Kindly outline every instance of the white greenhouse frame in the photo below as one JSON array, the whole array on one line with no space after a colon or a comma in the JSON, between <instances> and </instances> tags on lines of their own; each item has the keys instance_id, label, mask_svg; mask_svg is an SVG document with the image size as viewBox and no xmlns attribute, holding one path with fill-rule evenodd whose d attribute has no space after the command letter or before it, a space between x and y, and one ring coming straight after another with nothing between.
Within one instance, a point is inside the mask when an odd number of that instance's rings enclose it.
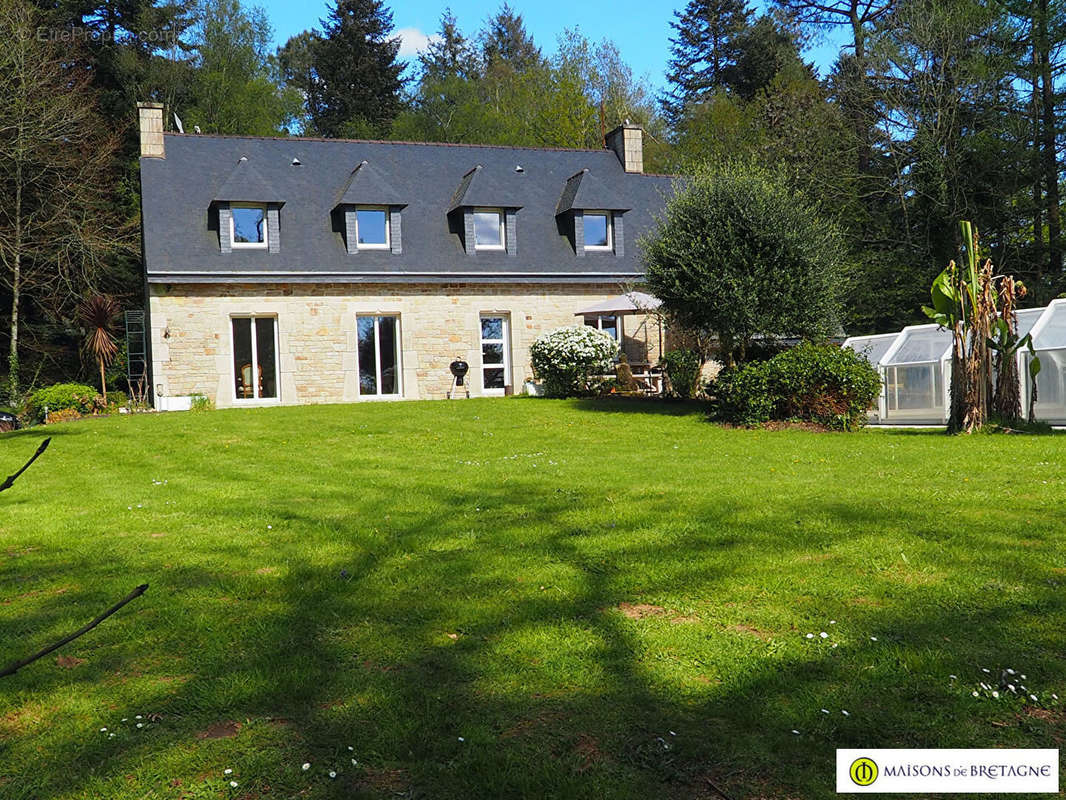
<instances>
[{"instance_id":1,"label":"white greenhouse frame","mask_svg":"<svg viewBox=\"0 0 1066 800\"><path fill-rule=\"evenodd\" d=\"M951 362L951 332L934 324L907 326L897 333L850 337L842 345L865 355L882 377L882 388L876 409L871 409L871 422L883 424L937 425L946 423L950 410ZM1043 363L1037 382L1036 419L1056 425L1066 425L1066 299L1052 301L1047 307L1022 309L1017 312L1019 337L1032 333L1034 351ZM932 403L913 404L914 396L906 397L906 380L901 380L900 370L933 372L926 395L932 392ZM1032 390L1028 371L1029 349L1022 347L1017 354L1023 413L1027 414ZM925 357L907 351L908 342L927 338Z\"/></svg>"}]
</instances>

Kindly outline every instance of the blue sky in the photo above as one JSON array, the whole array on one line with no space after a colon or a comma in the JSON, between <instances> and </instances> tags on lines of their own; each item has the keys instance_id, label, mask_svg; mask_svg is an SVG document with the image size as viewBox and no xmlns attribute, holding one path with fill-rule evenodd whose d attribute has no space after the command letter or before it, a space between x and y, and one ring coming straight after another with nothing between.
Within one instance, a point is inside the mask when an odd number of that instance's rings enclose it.
<instances>
[{"instance_id":1,"label":"blue sky","mask_svg":"<svg viewBox=\"0 0 1066 800\"><path fill-rule=\"evenodd\" d=\"M511 6L523 16L527 28L546 53L554 52L557 36L565 29L577 26L589 39L611 38L617 45L637 76L646 76L657 90L665 83L664 74L669 56L669 41L674 9L684 6L686 0L612 0L606 3L583 3L572 0L511 0ZM464 32L473 33L502 3L488 0L385 0L393 12L395 29L403 38L402 55L409 56L422 47L437 28L442 10L449 5ZM319 19L326 14L327 0L248 0L249 5L262 5L270 17L278 44L283 44L290 36L319 24ZM811 50L806 56L817 63L823 75L836 56L838 46L829 39ZM762 8L764 2L753 3Z\"/></svg>"}]
</instances>

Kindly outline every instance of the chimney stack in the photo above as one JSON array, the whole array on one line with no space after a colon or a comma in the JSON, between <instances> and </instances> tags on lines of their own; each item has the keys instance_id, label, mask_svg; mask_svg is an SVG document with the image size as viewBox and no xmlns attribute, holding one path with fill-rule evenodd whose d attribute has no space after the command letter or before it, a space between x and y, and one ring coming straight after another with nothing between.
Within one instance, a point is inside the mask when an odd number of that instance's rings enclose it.
<instances>
[{"instance_id":1,"label":"chimney stack","mask_svg":"<svg viewBox=\"0 0 1066 800\"><path fill-rule=\"evenodd\" d=\"M613 150L627 173L643 173L643 131L640 126L627 123L617 127L606 135L606 144L609 149Z\"/></svg>"},{"instance_id":2,"label":"chimney stack","mask_svg":"<svg viewBox=\"0 0 1066 800\"><path fill-rule=\"evenodd\" d=\"M163 130L163 104L152 102L137 102L140 139L140 157L165 158L165 152Z\"/></svg>"}]
</instances>

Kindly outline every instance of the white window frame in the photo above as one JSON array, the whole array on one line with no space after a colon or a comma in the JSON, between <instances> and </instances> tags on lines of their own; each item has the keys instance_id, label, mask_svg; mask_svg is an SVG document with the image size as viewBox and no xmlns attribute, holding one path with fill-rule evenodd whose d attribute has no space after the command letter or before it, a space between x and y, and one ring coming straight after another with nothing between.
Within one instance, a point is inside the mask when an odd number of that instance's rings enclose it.
<instances>
[{"instance_id":1,"label":"white window frame","mask_svg":"<svg viewBox=\"0 0 1066 800\"><path fill-rule=\"evenodd\" d=\"M355 348L356 364L356 383L358 397L362 400L370 401L399 399L403 397L402 341L401 334L401 316L397 313L356 313L356 344ZM358 337L359 333L358 324L359 319L369 317L374 318L374 330L375 344L374 355L376 384L378 391L372 395L363 392L360 378L361 368ZM380 391L382 385L380 357L381 353L380 320L383 316L395 319L395 331L396 393L384 394Z\"/></svg>"},{"instance_id":2,"label":"white window frame","mask_svg":"<svg viewBox=\"0 0 1066 800\"><path fill-rule=\"evenodd\" d=\"M271 404L280 402L281 389L280 372L280 351L279 324L277 315L271 314L232 314L229 319L230 339L230 355L231 367L234 372L231 384L234 402L244 405L249 404ZM259 364L258 359L258 343L256 333L256 319L269 319L273 321L273 333L275 353L274 366L275 396L265 398L259 396L259 382L256 368ZM236 388L236 382L235 337L233 327L233 321L238 320L250 320L250 329L253 381L253 397L239 397Z\"/></svg>"},{"instance_id":3,"label":"white window frame","mask_svg":"<svg viewBox=\"0 0 1066 800\"><path fill-rule=\"evenodd\" d=\"M586 251L602 252L613 251L613 222L611 212L604 210L588 210L583 212L583 216L586 220L589 216L603 216L606 221L606 233L607 245L591 245L585 242L584 247Z\"/></svg>"},{"instance_id":4,"label":"white window frame","mask_svg":"<svg viewBox=\"0 0 1066 800\"><path fill-rule=\"evenodd\" d=\"M481 393L485 396L503 396L506 391L505 386L512 385L511 364L510 329L510 314L501 312L483 312L478 316L479 338L479 357L481 361ZM483 319L501 319L503 323L501 333L501 339L485 339L482 335L482 323ZM503 364L485 364L484 359L484 344L501 344L503 353ZM504 388L485 388L485 369L498 369L502 367L504 371Z\"/></svg>"},{"instance_id":5,"label":"white window frame","mask_svg":"<svg viewBox=\"0 0 1066 800\"><path fill-rule=\"evenodd\" d=\"M475 215L474 228L475 250L502 251L506 249L506 230L505 213L502 208L473 208L473 214ZM499 223L500 239L500 244L483 244L478 242L476 232L477 228L476 223L476 214L493 214L497 215Z\"/></svg>"},{"instance_id":6,"label":"white window frame","mask_svg":"<svg viewBox=\"0 0 1066 800\"><path fill-rule=\"evenodd\" d=\"M356 248L360 250L387 250L391 249L391 213L388 206L356 206L355 210L356 222ZM383 211L385 214L385 243L362 243L359 238L358 220L360 211Z\"/></svg>"},{"instance_id":7,"label":"white window frame","mask_svg":"<svg viewBox=\"0 0 1066 800\"><path fill-rule=\"evenodd\" d=\"M590 326L602 332L604 328L603 322L605 318L612 318L614 321L614 339L620 343L622 340L622 332L621 323L622 315L616 314L603 314L601 315L588 315L584 317L586 326L589 323L586 321L593 317L596 321L595 326Z\"/></svg>"},{"instance_id":8,"label":"white window frame","mask_svg":"<svg viewBox=\"0 0 1066 800\"><path fill-rule=\"evenodd\" d=\"M268 209L266 204L252 203L233 203L230 205L229 226L230 248L239 249L268 249L269 232ZM235 238L235 217L232 212L236 209L260 209L263 213L263 242L238 242Z\"/></svg>"}]
</instances>

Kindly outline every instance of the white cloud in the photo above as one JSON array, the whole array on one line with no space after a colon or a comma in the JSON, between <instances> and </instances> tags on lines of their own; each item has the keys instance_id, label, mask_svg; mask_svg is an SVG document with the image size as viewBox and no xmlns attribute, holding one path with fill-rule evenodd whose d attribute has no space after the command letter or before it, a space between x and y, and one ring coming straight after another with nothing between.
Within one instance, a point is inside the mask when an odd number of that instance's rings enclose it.
<instances>
[{"instance_id":1,"label":"white cloud","mask_svg":"<svg viewBox=\"0 0 1066 800\"><path fill-rule=\"evenodd\" d=\"M401 42L398 54L400 58L410 58L415 56L420 52L428 47L431 42L439 38L437 35L429 36L419 29L413 27L397 29L396 35L400 38Z\"/></svg>"}]
</instances>

